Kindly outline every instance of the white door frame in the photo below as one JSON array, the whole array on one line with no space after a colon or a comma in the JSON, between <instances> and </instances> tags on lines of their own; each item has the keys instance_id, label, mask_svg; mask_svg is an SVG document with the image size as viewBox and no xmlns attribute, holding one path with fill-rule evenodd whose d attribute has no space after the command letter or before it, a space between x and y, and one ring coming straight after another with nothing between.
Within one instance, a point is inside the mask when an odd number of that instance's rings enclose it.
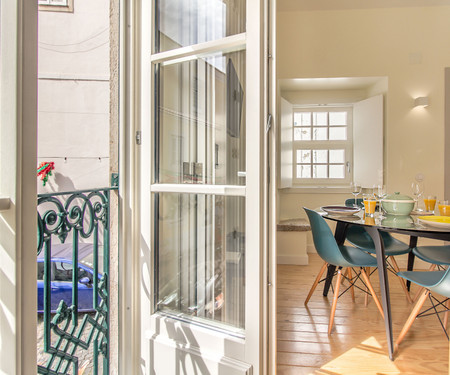
<instances>
[{"instance_id":1,"label":"white door frame","mask_svg":"<svg viewBox=\"0 0 450 375\"><path fill-rule=\"evenodd\" d=\"M0 373L9 374L36 374L37 369L36 336L37 329L36 312L37 301L36 272L37 242L36 238L37 210L36 166L37 162L37 36L38 5L37 1L21 0L3 0L0 5L1 70L0 135L1 156L0 161L0 195L10 199L10 208L0 212L0 330L1 334L0 347Z\"/></svg>"},{"instance_id":2,"label":"white door frame","mask_svg":"<svg viewBox=\"0 0 450 375\"><path fill-rule=\"evenodd\" d=\"M145 122L154 117L148 104L153 97L151 90L151 56L148 52L153 42L149 20L152 16L151 1L139 0L129 1L121 0L121 36L120 84L121 88L120 171L121 213L119 226L120 240L120 311L119 324L121 337L120 342L120 373L148 373L150 344L144 332L149 332L151 308L150 303L152 264L150 255L151 247L151 201L150 197L151 171L141 160L151 160L153 147L142 147L136 144L136 132L140 131L142 145L151 145L151 136ZM265 90L269 92L252 108L247 108L258 120L248 118L248 126L254 126L261 142L254 142L249 156L261 155L261 147L269 147L270 154L264 157L264 163L270 163L270 187L265 176L263 185L258 186L258 193L248 200L258 213L263 213L263 200L269 204L264 212L263 219L259 221L260 235L254 234L252 241L259 243L261 257L256 255L246 263L259 264L261 272L254 282L260 286L258 293L265 302L259 307L260 317L249 322L247 328L255 332L263 332L262 336L255 336L252 346L257 349L252 353L245 353L248 358L257 362L253 374L276 374L276 257L275 253L276 235L276 167L276 139L274 130L267 137L264 131L269 111L274 121L276 116L275 58L275 36L276 1L270 2L270 11L264 14L262 10L270 1L261 2L250 0L248 4L256 4L261 16L248 23L247 32L249 40L260 37L262 41L246 51L254 59L253 63L247 63L247 75L262 82L266 76L271 83L268 87L263 85L255 89L254 96ZM249 180L262 179L267 170L261 163L261 168L250 171ZM272 53L269 67L258 64ZM263 22L271 25L270 29L261 37ZM246 306L247 311L251 311L256 306Z\"/></svg>"},{"instance_id":3,"label":"white door frame","mask_svg":"<svg viewBox=\"0 0 450 375\"><path fill-rule=\"evenodd\" d=\"M152 159L151 135L149 131L153 116L148 105L153 99L150 48L152 41L150 22L152 14L151 1L122 1L123 9L122 28L122 52L128 57L121 61L122 112L121 123L121 164L120 185L122 209L120 226L121 242L121 302L120 325L122 353L121 368L122 373L149 373L151 358L149 354L151 343L146 335L151 334L150 320L152 291L151 230L151 175L148 161ZM247 241L261 251L247 251L247 274L253 273L252 277L246 277L250 289L261 303L256 305L246 300L246 336L243 357L245 361L252 364L254 374L267 373L268 353L268 326L267 289L268 281L267 266L268 262L267 220L264 209L267 195L264 176L267 170L263 165L263 149L266 143L265 126L267 119L266 95L261 95L267 88L263 83L267 77L264 54L267 50L262 31L267 15L262 11L267 3L257 0L249 0L247 6L254 15L260 13L261 17L249 17L246 34L247 42L247 60L246 77L249 82L258 82L247 87L247 97L260 98L247 103L247 124L254 136L247 144L247 164L260 168L247 168L247 189L251 191L246 200L247 211L252 213L251 220L247 219L248 228ZM141 146L136 145L135 138L136 131L141 131ZM259 265L256 272L250 268ZM251 317L250 312L258 311Z\"/></svg>"}]
</instances>

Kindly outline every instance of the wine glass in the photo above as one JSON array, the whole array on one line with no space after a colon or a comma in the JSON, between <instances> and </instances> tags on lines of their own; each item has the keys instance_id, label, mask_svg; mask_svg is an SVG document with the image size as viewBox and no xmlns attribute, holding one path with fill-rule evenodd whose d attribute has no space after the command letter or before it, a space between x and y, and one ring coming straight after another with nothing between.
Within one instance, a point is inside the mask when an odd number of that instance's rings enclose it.
<instances>
[{"instance_id":1,"label":"wine glass","mask_svg":"<svg viewBox=\"0 0 450 375\"><path fill-rule=\"evenodd\" d=\"M422 196L423 192L422 184L419 182L412 182L411 187L412 193L414 197L415 203L415 210L418 210L418 202L420 197Z\"/></svg>"},{"instance_id":2,"label":"wine glass","mask_svg":"<svg viewBox=\"0 0 450 375\"><path fill-rule=\"evenodd\" d=\"M381 184L379 185L374 185L373 191L374 189L374 194L377 198L379 201L379 217L383 217L382 213L381 200L387 196L386 186Z\"/></svg>"},{"instance_id":3,"label":"wine glass","mask_svg":"<svg viewBox=\"0 0 450 375\"><path fill-rule=\"evenodd\" d=\"M357 207L358 207L357 200L357 196L361 193L362 189L361 185L355 182L352 182L351 185L351 191L355 198L354 197L355 201L354 206Z\"/></svg>"}]
</instances>

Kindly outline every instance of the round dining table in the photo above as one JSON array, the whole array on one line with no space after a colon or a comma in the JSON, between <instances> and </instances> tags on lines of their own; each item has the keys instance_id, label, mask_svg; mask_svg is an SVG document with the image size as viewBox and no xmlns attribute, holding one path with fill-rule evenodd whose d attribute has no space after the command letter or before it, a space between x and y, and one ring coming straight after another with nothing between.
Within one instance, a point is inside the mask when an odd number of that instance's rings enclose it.
<instances>
[{"instance_id":1,"label":"round dining table","mask_svg":"<svg viewBox=\"0 0 450 375\"><path fill-rule=\"evenodd\" d=\"M388 346L388 350L390 359L394 360L394 352L392 328L392 320L385 252L381 231L402 234L410 237L409 246L411 249L416 247L418 237L424 237L439 240L450 241L450 225L440 224L427 221L426 216L415 215L403 216L381 214L377 212L373 217L366 217L363 210L354 214L342 211L342 214L330 213L325 212L321 208L317 210L325 219L336 222L335 238L339 246L345 242L347 228L353 225L362 226L367 232L373 240L375 247L379 275L380 289L385 320L385 327ZM329 265L323 293L326 296L330 287L336 266ZM414 261L414 254L410 251L408 259L408 270L412 270Z\"/></svg>"}]
</instances>

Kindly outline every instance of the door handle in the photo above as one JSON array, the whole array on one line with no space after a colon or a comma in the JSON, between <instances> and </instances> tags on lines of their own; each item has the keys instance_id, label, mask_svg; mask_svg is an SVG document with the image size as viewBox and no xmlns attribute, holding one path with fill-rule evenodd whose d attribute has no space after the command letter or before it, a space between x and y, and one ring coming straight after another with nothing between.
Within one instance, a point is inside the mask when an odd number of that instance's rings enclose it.
<instances>
[{"instance_id":1,"label":"door handle","mask_svg":"<svg viewBox=\"0 0 450 375\"><path fill-rule=\"evenodd\" d=\"M0 212L3 211L5 211L9 209L11 205L11 201L9 197L0 197Z\"/></svg>"},{"instance_id":2,"label":"door handle","mask_svg":"<svg viewBox=\"0 0 450 375\"><path fill-rule=\"evenodd\" d=\"M346 163L347 172L350 173L350 163L348 160Z\"/></svg>"}]
</instances>

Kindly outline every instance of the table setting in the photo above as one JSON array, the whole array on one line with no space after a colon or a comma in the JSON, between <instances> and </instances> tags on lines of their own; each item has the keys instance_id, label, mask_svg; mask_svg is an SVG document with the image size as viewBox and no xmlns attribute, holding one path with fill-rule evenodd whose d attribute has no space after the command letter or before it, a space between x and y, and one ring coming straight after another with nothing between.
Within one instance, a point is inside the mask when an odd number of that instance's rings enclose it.
<instances>
[{"instance_id":1,"label":"table setting","mask_svg":"<svg viewBox=\"0 0 450 375\"><path fill-rule=\"evenodd\" d=\"M392 328L392 321L387 274L387 268L385 258L385 245L383 239L385 232L402 234L410 237L409 248L416 248L418 236L439 240L450 241L450 203L446 200L437 200L433 194L423 198L425 209L418 208L422 193L417 190L413 197L397 192L388 195L385 186L374 186L371 193L366 190L361 201L358 196L362 191L359 184L352 184L351 192L354 198L348 199L344 205L325 205L316 210L326 219L336 222L335 238L338 245L343 245L347 232L351 226L360 226L366 230L373 242L379 270L380 286L388 346L389 357L393 360L394 350ZM327 295L334 270L331 266L328 271L327 278L323 294ZM408 256L408 270L412 270L415 256Z\"/></svg>"}]
</instances>

